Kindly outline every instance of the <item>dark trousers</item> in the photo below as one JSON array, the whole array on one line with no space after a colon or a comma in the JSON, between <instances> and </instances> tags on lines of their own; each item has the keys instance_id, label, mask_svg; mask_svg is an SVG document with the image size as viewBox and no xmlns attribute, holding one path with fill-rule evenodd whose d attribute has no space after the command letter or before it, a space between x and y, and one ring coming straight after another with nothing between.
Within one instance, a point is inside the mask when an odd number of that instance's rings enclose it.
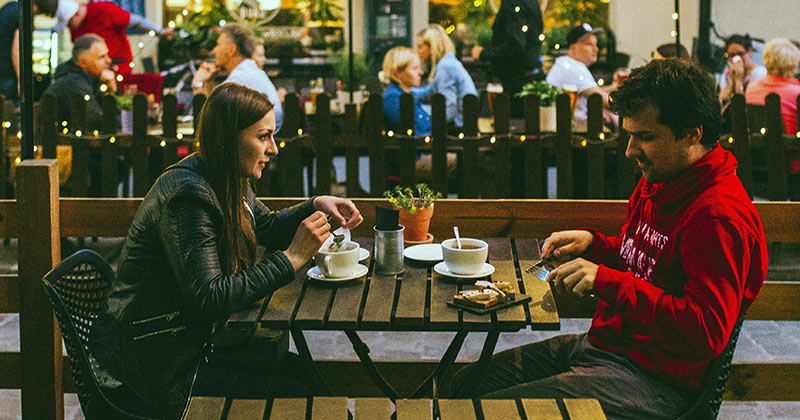
<instances>
[{"instance_id":1,"label":"dark trousers","mask_svg":"<svg viewBox=\"0 0 800 420\"><path fill-rule=\"evenodd\" d=\"M598 400L609 419L674 419L688 408L688 402L681 392L664 383L651 374L644 371L627 358L598 348L591 344L586 334L557 336L551 339L507 350L494 355L482 378L471 375L476 369L475 363L459 370L449 382L444 383L441 389L442 397L450 398L479 397L486 399L531 398L593 398Z\"/></svg>"}]
</instances>

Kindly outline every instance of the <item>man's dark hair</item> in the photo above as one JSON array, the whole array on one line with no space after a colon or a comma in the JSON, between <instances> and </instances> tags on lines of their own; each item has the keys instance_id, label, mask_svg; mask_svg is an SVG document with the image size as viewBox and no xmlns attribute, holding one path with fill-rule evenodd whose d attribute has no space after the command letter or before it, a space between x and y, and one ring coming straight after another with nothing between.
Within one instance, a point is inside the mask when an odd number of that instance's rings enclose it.
<instances>
[{"instance_id":1,"label":"man's dark hair","mask_svg":"<svg viewBox=\"0 0 800 420\"><path fill-rule=\"evenodd\" d=\"M58 0L34 0L34 5L37 5L38 13L43 14L50 17L54 17L56 13L58 6Z\"/></svg>"},{"instance_id":2,"label":"man's dark hair","mask_svg":"<svg viewBox=\"0 0 800 420\"><path fill-rule=\"evenodd\" d=\"M752 40L749 35L750 34L742 35L738 34L734 34L727 38L725 42L725 46L726 50L730 44L738 44L743 46L746 51L752 48Z\"/></svg>"},{"instance_id":3,"label":"man's dark hair","mask_svg":"<svg viewBox=\"0 0 800 420\"><path fill-rule=\"evenodd\" d=\"M89 33L81 36L76 39L73 45L72 54L72 58L76 65L81 54L90 49L91 49L94 44L100 42L104 42L103 38L93 33Z\"/></svg>"},{"instance_id":4,"label":"man's dark hair","mask_svg":"<svg viewBox=\"0 0 800 420\"><path fill-rule=\"evenodd\" d=\"M710 148L718 141L721 123L720 106L715 89L715 83L711 75L700 68L684 60L675 59L653 60L643 67L636 68L619 88L610 94L611 110L617 112L622 118L636 115L652 104L658 111L658 122L669 127L677 139L682 137L685 129L703 126L703 133L701 144Z\"/></svg>"},{"instance_id":5,"label":"man's dark hair","mask_svg":"<svg viewBox=\"0 0 800 420\"><path fill-rule=\"evenodd\" d=\"M231 23L226 25L220 30L220 34L226 34L232 41L235 45L239 53L246 58L251 58L255 50L256 42L256 37L252 30L246 26L238 23Z\"/></svg>"},{"instance_id":6,"label":"man's dark hair","mask_svg":"<svg viewBox=\"0 0 800 420\"><path fill-rule=\"evenodd\" d=\"M676 49L676 43L666 43L668 44L663 44L657 47L656 50L662 57L667 58L672 58L691 59L691 58L686 48L681 44L677 44L678 48Z\"/></svg>"}]
</instances>

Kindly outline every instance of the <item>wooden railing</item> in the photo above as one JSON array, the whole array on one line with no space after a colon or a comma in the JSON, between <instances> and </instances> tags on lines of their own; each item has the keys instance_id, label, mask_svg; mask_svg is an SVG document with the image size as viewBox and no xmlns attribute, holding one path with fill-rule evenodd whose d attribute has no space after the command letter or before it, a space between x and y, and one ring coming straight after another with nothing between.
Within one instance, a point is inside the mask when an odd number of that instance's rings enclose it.
<instances>
[{"instance_id":1,"label":"wooden railing","mask_svg":"<svg viewBox=\"0 0 800 420\"><path fill-rule=\"evenodd\" d=\"M20 352L0 352L0 388L22 389L22 410L24 419L63 418L63 392L73 390L61 351L61 341L52 310L41 285L41 277L60 261L60 236L82 236L121 237L126 235L141 199L59 198L57 163L53 160L27 160L18 166L18 200L0 200L0 237L19 238L19 276L0 276L0 313L20 312ZM582 226L594 226L607 235L617 233L625 219L625 201L593 200L460 200L437 201L431 232L438 238L448 238L453 225L461 226L465 234L478 237L544 238L552 231ZM764 363L735 363L726 398L741 400L797 400L800 395L800 363ZM800 282L768 282L746 316L752 320L800 320ZM762 219L768 242L800 243L800 202L755 202L756 207ZM354 199L366 221L352 233L356 236L370 236L375 222L375 207L385 202L378 199ZM556 294L559 313L562 317L585 316L593 311L591 301L571 301ZM300 198L262 199L270 208L279 209L298 202ZM357 362L335 371L356 371ZM415 369L425 364L416 361L405 367ZM357 396L357 389L342 395Z\"/></svg>"},{"instance_id":2,"label":"wooden railing","mask_svg":"<svg viewBox=\"0 0 800 420\"><path fill-rule=\"evenodd\" d=\"M398 176L401 185L413 185L422 175L415 170L415 162L420 151L433 154L430 182L435 190L465 198L547 198L547 167L556 167L556 197L561 198L627 198L639 177L638 168L624 156L628 137L625 132L612 133L603 131L600 95L589 98L587 132L573 134L568 96L562 94L557 101L557 130L553 133L540 132L538 97L526 97L523 126L512 130L507 96L500 94L494 101L493 132L479 132L479 105L477 96L468 95L463 102L464 125L459 133L447 133L443 96L434 95L432 102L432 134L420 137L413 133L413 103L409 94L401 98L401 129L396 131L385 129L381 95L372 95L359 114L351 104L341 118L330 113L330 98L325 94L318 95L312 131L295 94L288 94L284 104L285 114L284 126L279 134L280 155L271 171L266 169L257 184L258 196L305 196L304 173L311 174L312 165L316 170L309 194L331 193L333 156L344 156L346 163L346 195L350 197L379 197L389 184L388 175ZM115 103L111 97L104 98L103 105L107 116L100 131L87 132L85 122L85 101L78 99L73 103L71 123L67 128L55 119L55 98L45 96L39 106L36 141L41 144L43 158L56 158L56 145L72 145L72 176L65 194L77 197L85 197L90 180L86 171L89 147L100 148L102 166L102 196L117 197L117 155L127 151L133 170L133 196L142 197L163 168L198 148L194 134L178 134L176 98L170 94L163 97L162 133L155 135L148 134L146 98L141 94L134 99L134 124L132 134L117 134ZM768 95L765 107L746 106L743 96L734 97L731 107L733 133L722 136L720 144L734 152L739 162L738 173L750 195L777 201L800 197L800 174L790 174L786 155L800 150L800 138L784 134L779 96ZM363 191L358 183L359 156L369 157L369 191ZM448 183L447 152L454 152L459 156L455 185ZM19 142L14 133L2 132L6 145ZM193 107L196 114L200 109L205 97L198 96ZM8 165L0 164L0 179L6 179ZM5 121L6 110L0 107L0 120Z\"/></svg>"}]
</instances>

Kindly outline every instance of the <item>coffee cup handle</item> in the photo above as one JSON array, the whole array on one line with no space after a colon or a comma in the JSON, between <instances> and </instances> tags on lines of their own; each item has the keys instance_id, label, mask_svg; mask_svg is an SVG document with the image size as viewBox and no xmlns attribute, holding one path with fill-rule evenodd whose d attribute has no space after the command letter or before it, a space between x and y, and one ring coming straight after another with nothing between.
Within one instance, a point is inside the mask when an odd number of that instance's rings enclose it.
<instances>
[{"instance_id":1,"label":"coffee cup handle","mask_svg":"<svg viewBox=\"0 0 800 420\"><path fill-rule=\"evenodd\" d=\"M323 274L332 272L331 271L330 268L330 261L331 257L329 256L324 256L323 261L322 259L323 270Z\"/></svg>"}]
</instances>

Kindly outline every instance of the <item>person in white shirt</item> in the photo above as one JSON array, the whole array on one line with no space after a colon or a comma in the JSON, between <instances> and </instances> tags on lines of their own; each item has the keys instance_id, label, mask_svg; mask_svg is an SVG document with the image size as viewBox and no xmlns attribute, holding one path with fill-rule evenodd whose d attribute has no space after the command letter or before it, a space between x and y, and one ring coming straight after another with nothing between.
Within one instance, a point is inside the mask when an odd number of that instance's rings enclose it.
<instances>
[{"instance_id":1,"label":"person in white shirt","mask_svg":"<svg viewBox=\"0 0 800 420\"><path fill-rule=\"evenodd\" d=\"M546 78L547 83L565 90L573 90L577 92L578 96L574 109L574 118L579 126L584 126L587 118L587 98L596 92L603 97L604 113L604 121L613 122L613 114L607 111L608 105L608 91L598 86L588 67L597 61L598 50L596 33L602 32L603 28L593 28L587 24L582 24L571 29L567 35L568 54L556 59Z\"/></svg>"},{"instance_id":2,"label":"person in white shirt","mask_svg":"<svg viewBox=\"0 0 800 420\"><path fill-rule=\"evenodd\" d=\"M724 103L736 94L745 94L748 85L752 82L763 79L767 76L767 71L766 67L759 65L752 61L752 56L753 50L752 41L749 35L740 35L736 34L729 37L726 41L725 45L728 64L724 70L720 82L720 89L719 96L720 102Z\"/></svg>"},{"instance_id":3,"label":"person in white shirt","mask_svg":"<svg viewBox=\"0 0 800 420\"><path fill-rule=\"evenodd\" d=\"M276 132L280 130L284 115L279 95L275 87L267 75L251 58L256 48L257 40L252 30L240 24L232 23L222 27L216 45L213 49L214 63L206 62L202 64L193 77L192 84L194 94L202 93L208 96L210 90L206 82L213 81L213 76L223 67L229 75L223 82L234 82L265 94L273 104L276 121Z\"/></svg>"}]
</instances>

